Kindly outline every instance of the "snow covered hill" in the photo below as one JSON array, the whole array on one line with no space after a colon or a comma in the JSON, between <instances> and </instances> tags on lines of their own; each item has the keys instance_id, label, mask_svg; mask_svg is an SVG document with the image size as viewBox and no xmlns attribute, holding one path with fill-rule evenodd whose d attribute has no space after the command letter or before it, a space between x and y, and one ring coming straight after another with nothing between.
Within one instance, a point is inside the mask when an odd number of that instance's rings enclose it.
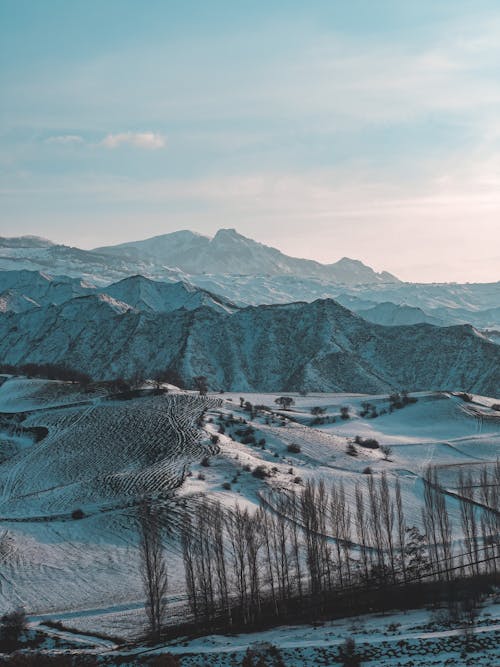
<instances>
[{"instance_id":1,"label":"snow covered hill","mask_svg":"<svg viewBox=\"0 0 500 667\"><path fill-rule=\"evenodd\" d=\"M436 327L427 324L387 327L369 323L332 300L282 305L250 307L229 312L228 308L205 305L190 311L184 308L166 312L139 311L121 300L117 290L115 298L108 294L93 294L72 299L60 305L45 306L20 313L6 313L0 317L0 357L4 363L64 363L98 378L127 377L139 370L147 376L164 369L175 370L188 384L195 375L207 375L211 388L218 389L282 391L297 390L376 392L394 389L455 389L494 395L500 394L500 348L468 326Z\"/></svg>"}]
</instances>

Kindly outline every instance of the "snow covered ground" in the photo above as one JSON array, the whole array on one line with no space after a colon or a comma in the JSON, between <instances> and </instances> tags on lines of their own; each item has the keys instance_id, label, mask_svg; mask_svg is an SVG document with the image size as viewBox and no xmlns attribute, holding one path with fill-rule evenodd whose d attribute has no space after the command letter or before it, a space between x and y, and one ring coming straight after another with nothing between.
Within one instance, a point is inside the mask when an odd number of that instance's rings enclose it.
<instances>
[{"instance_id":1,"label":"snow covered ground","mask_svg":"<svg viewBox=\"0 0 500 667\"><path fill-rule=\"evenodd\" d=\"M470 403L453 394L424 392L415 395L418 401L391 412L387 395L321 394L291 395L295 403L288 412L276 405L277 394L241 394L243 402L270 407L254 416L240 406L240 393L217 394L201 400L188 392L111 401L101 394L79 394L72 384L12 378L0 385L0 411L6 420L22 413L22 428L46 427L48 434L38 442L25 435L24 445L0 465L0 613L23 604L34 628L51 618L88 636L97 631L112 636L135 638L144 626L143 600L132 506L139 486L146 481L170 503L173 535L178 508L206 494L230 507L236 503L254 508L280 490L299 489L306 479L343 480L348 498L352 499L356 483L363 483L367 466L376 475L383 471L401 482L404 503L415 523L420 521L423 470L428 463L438 464L452 490L457 467L469 470L494 463L500 450L500 414L491 407L497 400L475 395ZM242 657L247 645L266 640L281 646L287 665L327 665L348 633L353 635L360 646L369 643L375 652L365 664L378 665L462 664L494 665L499 655L484 647L482 661L459 662L462 648L457 632L427 627L429 614L423 611L405 615L366 618L357 622L350 620L317 627L285 628L254 636L205 638L171 650L183 655L183 665L231 665L235 653ZM172 621L183 616L186 602L179 543L172 536L167 545L169 576L169 615ZM380 451L359 447L356 458L346 452L356 436L373 438L392 448L388 460ZM480 631L483 639L499 640L500 608L492 600L483 613L484 628L489 617L494 627ZM235 433L243 419L254 430L257 445L243 444ZM207 407L204 435L199 439L193 432L201 407ZM271 474L265 480L256 479L250 471L263 464ZM382 415L372 418L360 416L367 401ZM236 424L219 434L220 415L226 421L232 413ZM0 446L16 433L3 424L0 429ZM458 505L449 497L451 519L459 527ZM190 473L173 497L170 491L180 483L184 466L189 466ZM322 423L313 423L312 408L323 408ZM419 653L423 646L431 650L433 663L425 660ZM209 437L218 434L220 451L217 455ZM82 508L84 519L72 519L73 510ZM348 407L349 419L340 419L341 407ZM402 623L396 631L385 631L390 623ZM202 457L209 455L210 466L200 465ZM300 452L287 451L290 444L299 445Z\"/></svg>"},{"instance_id":2,"label":"snow covered ground","mask_svg":"<svg viewBox=\"0 0 500 667\"><path fill-rule=\"evenodd\" d=\"M451 666L456 667L468 665L487 667L496 667L500 662L500 599L491 598L481 611L469 652L464 649L465 643L462 630L441 625L432 610L423 609L404 613L374 614L328 623L306 626L286 626L258 633L230 636L214 635L190 641L164 649L182 658L182 667L229 667L240 663L248 648L266 653L266 645L272 645L278 648L287 667L310 667L317 665L338 665L339 649L348 636L354 638L357 652L363 656L362 664L366 667L427 666Z\"/></svg>"}]
</instances>

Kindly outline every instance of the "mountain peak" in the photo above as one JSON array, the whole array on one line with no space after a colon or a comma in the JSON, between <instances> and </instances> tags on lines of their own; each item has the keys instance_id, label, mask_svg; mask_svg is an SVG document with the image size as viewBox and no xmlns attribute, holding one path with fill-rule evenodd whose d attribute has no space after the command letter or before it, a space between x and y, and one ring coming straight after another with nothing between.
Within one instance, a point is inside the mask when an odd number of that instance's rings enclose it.
<instances>
[{"instance_id":1,"label":"mountain peak","mask_svg":"<svg viewBox=\"0 0 500 667\"><path fill-rule=\"evenodd\" d=\"M336 284L351 285L400 281L387 273L378 273L358 260L349 259L345 257L336 263L327 265L313 260L289 256L277 249L242 235L234 228L220 228L212 238L185 229L137 241L96 248L92 252L60 245L55 246L49 241L32 237L0 240L0 246L7 248L0 259L0 268L10 268L15 265L30 268L41 268L53 272L89 277L94 281L109 282L103 275L109 275L113 280L137 273L156 278L174 277L196 282L195 277L204 275L293 276L299 280L308 279L317 279Z\"/></svg>"},{"instance_id":2,"label":"mountain peak","mask_svg":"<svg viewBox=\"0 0 500 667\"><path fill-rule=\"evenodd\" d=\"M239 234L235 228L222 228L217 231L212 240L223 238L246 239L243 235Z\"/></svg>"}]
</instances>

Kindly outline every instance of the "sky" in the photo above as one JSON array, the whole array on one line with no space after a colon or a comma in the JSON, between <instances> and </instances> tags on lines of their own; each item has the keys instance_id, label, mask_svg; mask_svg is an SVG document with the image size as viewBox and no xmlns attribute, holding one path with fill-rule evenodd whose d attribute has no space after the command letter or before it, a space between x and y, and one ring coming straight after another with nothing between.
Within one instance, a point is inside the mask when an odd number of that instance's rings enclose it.
<instances>
[{"instance_id":1,"label":"sky","mask_svg":"<svg viewBox=\"0 0 500 667\"><path fill-rule=\"evenodd\" d=\"M346 255L410 281L486 282L500 280L500 3L496 0L451 0L404 2L397 0L227 0L0 0L0 236L33 234L85 248L134 240L187 228L209 236L227 226L286 253L330 263Z\"/></svg>"}]
</instances>

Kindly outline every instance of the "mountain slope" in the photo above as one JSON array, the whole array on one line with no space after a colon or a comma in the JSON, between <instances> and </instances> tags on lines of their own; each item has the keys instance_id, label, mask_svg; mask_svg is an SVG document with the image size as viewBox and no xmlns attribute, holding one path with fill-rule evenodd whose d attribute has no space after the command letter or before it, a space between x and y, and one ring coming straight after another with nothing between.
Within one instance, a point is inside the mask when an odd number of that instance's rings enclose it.
<instances>
[{"instance_id":1,"label":"mountain slope","mask_svg":"<svg viewBox=\"0 0 500 667\"><path fill-rule=\"evenodd\" d=\"M32 307L51 304L60 304L72 298L88 294L95 290L94 285L78 278L72 278L65 276L53 276L39 271L19 270L20 271L0 271L0 294L8 293L14 298L32 301Z\"/></svg>"},{"instance_id":2,"label":"mountain slope","mask_svg":"<svg viewBox=\"0 0 500 667\"><path fill-rule=\"evenodd\" d=\"M234 311L237 307L229 301L185 282L168 283L153 281L139 275L129 277L105 287L98 288L89 282L65 276L55 276L35 271L22 270L20 271L0 271L0 312L19 312L44 306L61 305L77 297L99 295L121 303L123 308L155 313L169 312L182 308L193 310L202 306L206 306L229 312Z\"/></svg>"},{"instance_id":3,"label":"mountain slope","mask_svg":"<svg viewBox=\"0 0 500 667\"><path fill-rule=\"evenodd\" d=\"M371 322L388 326L412 325L426 322L440 326L444 324L436 317L428 316L422 309L405 305L398 305L391 302L383 302L366 309L360 309L355 311L365 319Z\"/></svg>"},{"instance_id":4,"label":"mountain slope","mask_svg":"<svg viewBox=\"0 0 500 667\"><path fill-rule=\"evenodd\" d=\"M205 306L229 312L234 311L237 307L229 301L223 299L207 291L184 282L170 283L156 282L141 276L131 276L100 290L101 292L126 303L138 310L153 313L165 313L180 309L194 310L200 307Z\"/></svg>"},{"instance_id":5,"label":"mountain slope","mask_svg":"<svg viewBox=\"0 0 500 667\"><path fill-rule=\"evenodd\" d=\"M0 317L0 358L6 363L45 362L64 363L97 377L131 376L137 369L149 375L166 368L174 369L187 383L196 375L207 375L211 387L235 390L287 391L298 390L377 392L393 389L460 389L496 396L500 391L500 348L479 335L469 326L441 328L426 324L403 327L385 327L369 323L331 300L275 306L250 307L231 313L206 307L155 314L125 308L117 301L104 300L94 295L73 299L59 306L50 306L18 314L10 313Z\"/></svg>"}]
</instances>

